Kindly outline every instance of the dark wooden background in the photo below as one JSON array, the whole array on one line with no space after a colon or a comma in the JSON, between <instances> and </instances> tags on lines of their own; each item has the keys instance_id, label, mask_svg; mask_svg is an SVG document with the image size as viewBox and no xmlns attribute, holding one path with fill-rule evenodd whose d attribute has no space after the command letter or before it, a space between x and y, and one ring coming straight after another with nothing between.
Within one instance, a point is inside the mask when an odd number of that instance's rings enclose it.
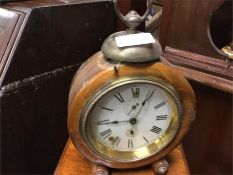
<instances>
[{"instance_id":1,"label":"dark wooden background","mask_svg":"<svg viewBox=\"0 0 233 175\"><path fill-rule=\"evenodd\" d=\"M213 42L213 38L225 38L225 44L229 43L229 32L233 33L231 27L225 28L220 32L219 29L224 26L229 26L229 24L222 24L228 22L232 26L232 11L232 0L173 0L163 0L163 13L161 26L160 41L163 47L164 52L162 57L174 65L174 67L183 72L190 81L196 94L197 104L196 119L188 135L184 140L184 148L190 169L192 174L205 174L228 175L232 174L232 119L233 115L232 111L233 103L232 105L233 82L232 61L228 60L224 54L216 46ZM217 28L212 28L211 30L219 30L211 33L219 36L210 36L210 29L211 22L218 19L214 18L219 11L216 12L222 4L229 4L221 10L221 21L215 21Z\"/></svg>"},{"instance_id":2,"label":"dark wooden background","mask_svg":"<svg viewBox=\"0 0 233 175\"><path fill-rule=\"evenodd\" d=\"M96 52L100 50L103 40L116 29L116 19L112 4L109 2L97 2L93 1L88 3L65 3L55 0L41 0L37 1L31 1L6 3L0 7L22 14L23 22L19 24L22 29L22 33L18 31L17 35L19 42L8 46L7 48L16 47L8 69L5 76L1 75L3 82L0 91L1 141L1 174L52 174L63 150L68 138L67 129L67 105L69 89L73 76L82 62Z\"/></svg>"}]
</instances>

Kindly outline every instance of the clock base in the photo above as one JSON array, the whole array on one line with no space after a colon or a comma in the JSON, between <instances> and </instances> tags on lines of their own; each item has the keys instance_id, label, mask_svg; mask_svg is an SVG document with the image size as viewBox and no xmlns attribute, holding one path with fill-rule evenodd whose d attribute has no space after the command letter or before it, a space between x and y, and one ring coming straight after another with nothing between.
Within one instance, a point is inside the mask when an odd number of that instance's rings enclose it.
<instances>
[{"instance_id":1,"label":"clock base","mask_svg":"<svg viewBox=\"0 0 233 175\"><path fill-rule=\"evenodd\" d=\"M54 175L84 175L91 174L92 172L92 164L80 154L69 139L60 158L59 162L54 173ZM169 153L166 159L169 163L169 168L167 174L168 175L190 175L189 171L183 150L182 145L179 145L179 146ZM124 169L126 170L118 169L111 169L109 172L110 175L155 175L154 171L152 167L156 165L155 163L153 166L150 165L138 168L132 169Z\"/></svg>"}]
</instances>

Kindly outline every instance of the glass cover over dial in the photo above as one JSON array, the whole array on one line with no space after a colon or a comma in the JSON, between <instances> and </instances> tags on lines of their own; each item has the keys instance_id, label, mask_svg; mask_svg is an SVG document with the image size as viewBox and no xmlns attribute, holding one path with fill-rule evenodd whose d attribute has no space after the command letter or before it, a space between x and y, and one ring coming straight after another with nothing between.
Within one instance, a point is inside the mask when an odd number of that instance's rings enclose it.
<instances>
[{"instance_id":1,"label":"glass cover over dial","mask_svg":"<svg viewBox=\"0 0 233 175\"><path fill-rule=\"evenodd\" d=\"M81 125L81 132L84 138L92 150L101 157L122 162L139 160L150 156L158 152L167 145L174 137L179 126L181 106L178 96L173 88L165 83L159 81L155 81L143 79L139 80L130 80L120 81L104 89L94 97L84 110Z\"/></svg>"}]
</instances>

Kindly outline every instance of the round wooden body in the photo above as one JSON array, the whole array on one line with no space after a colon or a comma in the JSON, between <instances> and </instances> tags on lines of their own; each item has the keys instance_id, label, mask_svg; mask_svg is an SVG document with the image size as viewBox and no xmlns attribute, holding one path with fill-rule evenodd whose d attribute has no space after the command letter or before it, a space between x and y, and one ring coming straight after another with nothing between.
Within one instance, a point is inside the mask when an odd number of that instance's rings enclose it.
<instances>
[{"instance_id":1,"label":"round wooden body","mask_svg":"<svg viewBox=\"0 0 233 175\"><path fill-rule=\"evenodd\" d=\"M134 63L126 63L118 64L107 60L101 52L98 52L87 60L80 68L77 72L73 80L70 91L68 109L69 112L68 117L68 127L70 138L78 150L87 158L92 162L114 168L132 168L141 166L155 162L163 157L179 144L186 133L189 129L191 123L194 119L195 113L195 95L188 81L178 72L169 66L161 62L153 63L142 63L138 64ZM181 98L182 104L184 109L180 127L177 133L171 142L167 146L157 153L152 156L145 158L145 159L132 162L113 162L102 159L90 150L81 136L79 131L80 121L80 115L85 105L92 96L102 87L108 83L110 83L120 78L127 77L137 77L139 76L152 76L163 80L173 86L176 90Z\"/></svg>"}]
</instances>

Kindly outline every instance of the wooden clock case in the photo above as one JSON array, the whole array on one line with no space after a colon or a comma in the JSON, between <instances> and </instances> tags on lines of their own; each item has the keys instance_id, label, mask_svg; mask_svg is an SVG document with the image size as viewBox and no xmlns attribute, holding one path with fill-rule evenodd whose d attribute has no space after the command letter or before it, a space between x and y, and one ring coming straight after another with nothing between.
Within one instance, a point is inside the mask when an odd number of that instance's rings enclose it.
<instances>
[{"instance_id":1,"label":"wooden clock case","mask_svg":"<svg viewBox=\"0 0 233 175\"><path fill-rule=\"evenodd\" d=\"M70 137L76 148L87 158L93 163L104 165L113 168L124 169L131 168L135 168L154 163L162 159L179 144L189 129L192 122L193 122L195 115L195 95L190 85L185 78L176 71L163 63L143 63L139 64L135 63L123 63L119 65L113 63L107 60L106 59L102 52L98 52L87 60L77 72L73 80L70 91L68 113L68 128ZM113 83L126 78L133 80L140 79L140 77L154 78L169 83L178 93L182 102L182 110L181 124L176 134L169 144L165 146L162 150L141 160L125 162L107 160L94 153L87 145L87 143L80 133L80 127L82 111L90 100L91 97L101 92L100 90L104 85Z\"/></svg>"}]
</instances>

